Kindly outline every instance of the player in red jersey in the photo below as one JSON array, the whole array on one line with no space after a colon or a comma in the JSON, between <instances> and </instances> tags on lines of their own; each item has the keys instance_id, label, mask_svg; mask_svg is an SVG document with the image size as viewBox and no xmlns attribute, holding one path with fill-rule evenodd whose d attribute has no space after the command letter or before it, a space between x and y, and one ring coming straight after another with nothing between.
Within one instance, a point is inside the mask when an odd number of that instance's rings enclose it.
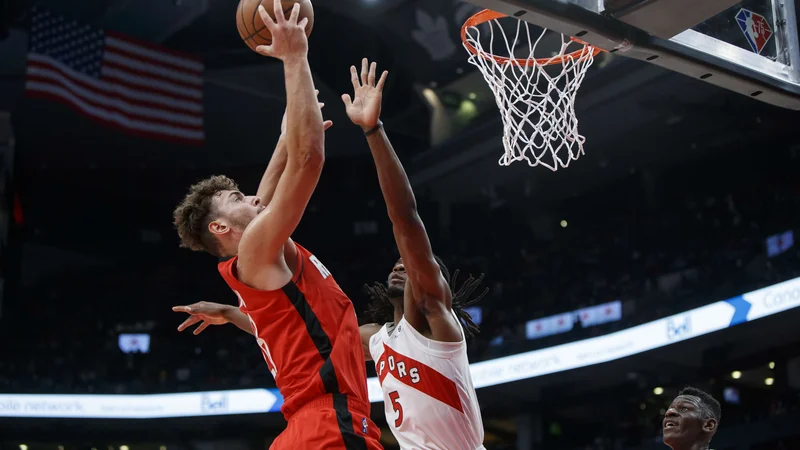
<instances>
[{"instance_id":1,"label":"player in red jersey","mask_svg":"<svg viewBox=\"0 0 800 450\"><path fill-rule=\"evenodd\" d=\"M286 164L268 203L258 196L245 196L228 177L214 176L195 185L173 215L183 246L230 259L219 264L219 272L238 297L240 310L246 315L269 368L284 399L282 410L288 422L287 428L273 443L271 449L380 449L378 428L370 421L365 367L356 317L351 301L341 290L326 267L313 255L290 239L318 182L324 159L324 127L307 58L308 44L305 32L306 19L298 22L299 4L295 4L288 20L283 15L280 0L274 0L275 22L259 7L260 15L273 36L272 46L259 46L258 52L283 60L287 94L285 143ZM269 197L269 183L263 183L259 193ZM263 178L269 178L270 167Z\"/></svg>"}]
</instances>

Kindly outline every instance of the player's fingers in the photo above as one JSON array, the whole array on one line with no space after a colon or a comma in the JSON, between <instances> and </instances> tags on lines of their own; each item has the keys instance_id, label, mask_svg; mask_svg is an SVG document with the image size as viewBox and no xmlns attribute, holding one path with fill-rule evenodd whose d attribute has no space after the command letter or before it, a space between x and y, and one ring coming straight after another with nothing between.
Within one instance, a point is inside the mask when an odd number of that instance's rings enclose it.
<instances>
[{"instance_id":1,"label":"player's fingers","mask_svg":"<svg viewBox=\"0 0 800 450\"><path fill-rule=\"evenodd\" d=\"M293 5L288 22L291 24L297 24L299 25L298 21L300 10L300 3L298 2Z\"/></svg>"},{"instance_id":2,"label":"player's fingers","mask_svg":"<svg viewBox=\"0 0 800 450\"><path fill-rule=\"evenodd\" d=\"M259 5L258 7L258 11L261 18L267 28L271 30L275 25L276 25L274 20L272 18L267 12L263 5Z\"/></svg>"},{"instance_id":3,"label":"player's fingers","mask_svg":"<svg viewBox=\"0 0 800 450\"><path fill-rule=\"evenodd\" d=\"M360 80L359 82L358 74L357 70L355 66L351 66L351 79L354 89L357 90L361 87Z\"/></svg>"},{"instance_id":4,"label":"player's fingers","mask_svg":"<svg viewBox=\"0 0 800 450\"><path fill-rule=\"evenodd\" d=\"M180 325L179 324L178 330L179 332L184 330L188 327L195 324L201 320L198 316L192 316L188 318Z\"/></svg>"},{"instance_id":5,"label":"player's fingers","mask_svg":"<svg viewBox=\"0 0 800 450\"><path fill-rule=\"evenodd\" d=\"M275 19L276 24L282 24L286 22L286 19L283 11L282 4L281 0L274 0L274 6L273 4Z\"/></svg>"},{"instance_id":6,"label":"player's fingers","mask_svg":"<svg viewBox=\"0 0 800 450\"><path fill-rule=\"evenodd\" d=\"M333 122L331 120L327 120L323 122L323 129L324 131L332 127L333 126Z\"/></svg>"},{"instance_id":7,"label":"player's fingers","mask_svg":"<svg viewBox=\"0 0 800 450\"><path fill-rule=\"evenodd\" d=\"M273 56L273 49L272 45L258 45L255 50L256 52L265 56Z\"/></svg>"},{"instance_id":8,"label":"player's fingers","mask_svg":"<svg viewBox=\"0 0 800 450\"><path fill-rule=\"evenodd\" d=\"M326 104L321 102L319 103L318 104L321 110L322 109L323 109L325 105Z\"/></svg>"},{"instance_id":9,"label":"player's fingers","mask_svg":"<svg viewBox=\"0 0 800 450\"><path fill-rule=\"evenodd\" d=\"M210 325L210 323L204 321L200 326L196 328L193 332L194 335L198 335Z\"/></svg>"},{"instance_id":10,"label":"player's fingers","mask_svg":"<svg viewBox=\"0 0 800 450\"><path fill-rule=\"evenodd\" d=\"M375 86L376 76L376 70L377 66L376 62L372 62L370 65L369 69L368 80L369 85L373 87Z\"/></svg>"},{"instance_id":11,"label":"player's fingers","mask_svg":"<svg viewBox=\"0 0 800 450\"><path fill-rule=\"evenodd\" d=\"M361 81L362 85L368 85L368 61L365 57L362 61L361 74Z\"/></svg>"},{"instance_id":12,"label":"player's fingers","mask_svg":"<svg viewBox=\"0 0 800 450\"><path fill-rule=\"evenodd\" d=\"M307 28L309 21L308 17L304 17L298 24L298 26L304 30Z\"/></svg>"},{"instance_id":13,"label":"player's fingers","mask_svg":"<svg viewBox=\"0 0 800 450\"><path fill-rule=\"evenodd\" d=\"M192 311L191 307L189 306L175 306L171 309L175 312L180 312L191 313Z\"/></svg>"},{"instance_id":14,"label":"player's fingers","mask_svg":"<svg viewBox=\"0 0 800 450\"><path fill-rule=\"evenodd\" d=\"M384 71L381 76L377 83L376 88L381 91L383 90L385 83L389 73L388 71Z\"/></svg>"},{"instance_id":15,"label":"player's fingers","mask_svg":"<svg viewBox=\"0 0 800 450\"><path fill-rule=\"evenodd\" d=\"M352 107L352 100L349 94L343 94L342 97L342 99L346 107L349 108L351 105Z\"/></svg>"}]
</instances>

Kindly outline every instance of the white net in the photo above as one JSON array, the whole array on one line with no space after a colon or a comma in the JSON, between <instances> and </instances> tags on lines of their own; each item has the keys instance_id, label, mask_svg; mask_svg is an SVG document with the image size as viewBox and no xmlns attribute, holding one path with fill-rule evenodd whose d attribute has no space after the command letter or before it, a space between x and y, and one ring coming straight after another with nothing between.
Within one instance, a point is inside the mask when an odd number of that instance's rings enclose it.
<instances>
[{"instance_id":1,"label":"white net","mask_svg":"<svg viewBox=\"0 0 800 450\"><path fill-rule=\"evenodd\" d=\"M583 153L584 137L578 133L578 122L575 112L575 97L587 71L599 50L591 46L576 42L569 37L560 34L560 50L557 38L559 34L545 29L535 38L528 23L514 18L503 18L504 22L516 21L514 30L505 31L497 18L482 25L465 27L464 43L470 54L469 62L478 67L494 94L501 114L504 131L504 153L499 161L500 165L507 166L516 161L525 160L531 166L542 165L555 172L559 167L566 167ZM545 58L536 58L537 46L548 47L552 50Z\"/></svg>"}]
</instances>

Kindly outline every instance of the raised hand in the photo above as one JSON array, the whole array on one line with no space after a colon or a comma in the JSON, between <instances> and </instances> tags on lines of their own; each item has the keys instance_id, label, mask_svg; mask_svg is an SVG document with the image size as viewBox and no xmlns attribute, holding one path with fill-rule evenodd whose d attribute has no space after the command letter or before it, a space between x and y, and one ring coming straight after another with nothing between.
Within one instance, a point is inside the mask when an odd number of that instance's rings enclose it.
<instances>
[{"instance_id":1,"label":"raised hand","mask_svg":"<svg viewBox=\"0 0 800 450\"><path fill-rule=\"evenodd\" d=\"M178 328L179 332L199 322L203 322L193 332L194 335L198 335L210 325L222 325L230 322L229 314L233 306L201 301L192 305L182 306L176 306L171 309L176 312L184 312L190 314L190 317L185 320Z\"/></svg>"},{"instance_id":2,"label":"raised hand","mask_svg":"<svg viewBox=\"0 0 800 450\"><path fill-rule=\"evenodd\" d=\"M274 0L274 10L275 20L269 15L262 5L259 5L258 10L262 20L272 36L272 45L260 45L256 47L256 51L261 54L283 60L294 57L307 57L308 47L308 41L305 29L308 23L308 18L304 18L298 22L300 11L300 3L295 3L288 19L285 18L280 0Z\"/></svg>"},{"instance_id":3,"label":"raised hand","mask_svg":"<svg viewBox=\"0 0 800 450\"><path fill-rule=\"evenodd\" d=\"M282 119L281 129L281 133L282 135L286 133L286 128L287 122L286 124L287 117L285 112ZM323 130L326 130L333 126L333 122L330 120L325 120L323 123ZM319 105L320 109L324 108L325 104L319 101ZM314 90L317 95L319 94L319 90Z\"/></svg>"},{"instance_id":4,"label":"raised hand","mask_svg":"<svg viewBox=\"0 0 800 450\"><path fill-rule=\"evenodd\" d=\"M345 94L341 97L345 105L347 114L353 123L362 127L365 131L374 128L378 124L381 112L383 88L389 71L384 71L376 84L376 70L377 66L375 62L370 64L365 57L362 62L360 77L355 66L351 66L351 79L354 89L354 96L351 100L350 94Z\"/></svg>"}]
</instances>

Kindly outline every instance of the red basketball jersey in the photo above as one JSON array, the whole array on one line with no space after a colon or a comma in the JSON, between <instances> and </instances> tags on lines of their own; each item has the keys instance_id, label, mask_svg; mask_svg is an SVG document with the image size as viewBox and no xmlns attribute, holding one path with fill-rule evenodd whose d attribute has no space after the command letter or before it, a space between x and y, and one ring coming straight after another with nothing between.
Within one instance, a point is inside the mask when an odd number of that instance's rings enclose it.
<instances>
[{"instance_id":1,"label":"red basketball jersey","mask_svg":"<svg viewBox=\"0 0 800 450\"><path fill-rule=\"evenodd\" d=\"M351 301L342 291L326 267L313 255L299 244L295 244L298 251L297 267L291 281L281 289L273 291L262 291L248 287L238 280L236 274L237 256L219 264L218 269L227 283L238 296L241 311L248 315L259 346L284 400L281 410L287 420L305 404L325 394L334 394L334 398L347 396L369 405L366 383L366 369L356 315Z\"/></svg>"}]
</instances>

